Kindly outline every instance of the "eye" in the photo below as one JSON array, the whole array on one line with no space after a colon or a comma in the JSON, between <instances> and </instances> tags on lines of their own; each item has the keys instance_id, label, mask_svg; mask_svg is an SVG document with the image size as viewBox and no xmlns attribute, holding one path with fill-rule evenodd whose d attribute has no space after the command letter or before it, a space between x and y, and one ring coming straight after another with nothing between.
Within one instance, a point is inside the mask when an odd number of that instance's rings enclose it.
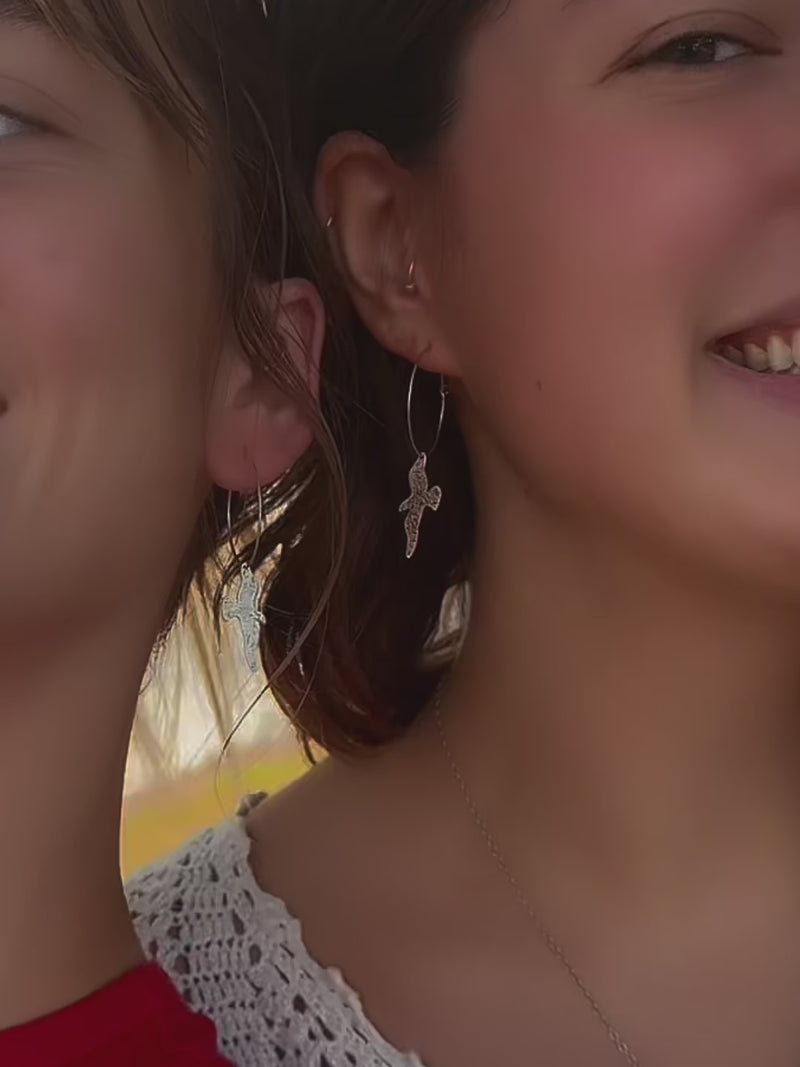
<instances>
[{"instance_id":1,"label":"eye","mask_svg":"<svg viewBox=\"0 0 800 1067\"><path fill-rule=\"evenodd\" d=\"M2 114L0 114L0 139L16 136L22 133L26 132L27 128L24 123L13 117Z\"/></svg>"},{"instance_id":2,"label":"eye","mask_svg":"<svg viewBox=\"0 0 800 1067\"><path fill-rule=\"evenodd\" d=\"M42 128L40 125L11 110L0 105L0 140L18 136Z\"/></svg>"},{"instance_id":3,"label":"eye","mask_svg":"<svg viewBox=\"0 0 800 1067\"><path fill-rule=\"evenodd\" d=\"M709 33L693 32L681 35L660 46L653 52L637 61L635 66L640 67L668 66L677 67L699 68L722 64L757 53L758 49L739 38L721 33Z\"/></svg>"}]
</instances>

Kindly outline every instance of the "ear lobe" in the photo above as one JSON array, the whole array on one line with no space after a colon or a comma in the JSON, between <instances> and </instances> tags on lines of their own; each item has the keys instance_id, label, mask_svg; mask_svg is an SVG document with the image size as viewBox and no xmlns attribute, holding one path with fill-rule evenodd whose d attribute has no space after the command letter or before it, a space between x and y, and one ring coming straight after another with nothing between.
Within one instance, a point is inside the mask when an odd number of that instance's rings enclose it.
<instances>
[{"instance_id":1,"label":"ear lobe","mask_svg":"<svg viewBox=\"0 0 800 1067\"><path fill-rule=\"evenodd\" d=\"M217 486L237 492L253 492L278 480L303 454L313 442L313 410L319 396L319 369L325 333L325 312L316 288L304 279L290 279L262 287L264 306L272 309L273 338L265 338L261 365L255 365L245 352L237 336L233 335L222 352L212 399L207 442L207 461L210 478ZM280 360L275 354L276 346L282 353Z\"/></svg>"}]
</instances>

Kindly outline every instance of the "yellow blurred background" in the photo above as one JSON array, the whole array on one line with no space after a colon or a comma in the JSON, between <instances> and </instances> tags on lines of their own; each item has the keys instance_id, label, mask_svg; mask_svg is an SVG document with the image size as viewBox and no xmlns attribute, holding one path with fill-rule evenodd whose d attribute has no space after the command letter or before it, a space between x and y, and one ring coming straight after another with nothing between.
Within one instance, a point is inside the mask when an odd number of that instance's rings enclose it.
<instances>
[{"instance_id":1,"label":"yellow blurred background","mask_svg":"<svg viewBox=\"0 0 800 1067\"><path fill-rule=\"evenodd\" d=\"M233 770L217 770L215 766L209 766L197 771L184 773L176 781L169 781L126 797L121 838L121 852L123 875L127 878L137 871L171 852L200 831L219 822L233 813L242 797L249 793L264 791L273 794L303 773L307 765L299 753L267 756L254 753L252 762Z\"/></svg>"},{"instance_id":2,"label":"yellow blurred background","mask_svg":"<svg viewBox=\"0 0 800 1067\"><path fill-rule=\"evenodd\" d=\"M266 691L263 675L251 676L242 663L239 647L228 631L216 636L206 609L195 598L154 661L143 686L128 766L121 838L121 864L126 877L175 850L196 833L232 815L245 794L261 791L272 794L301 775L308 765L293 732Z\"/></svg>"}]
</instances>

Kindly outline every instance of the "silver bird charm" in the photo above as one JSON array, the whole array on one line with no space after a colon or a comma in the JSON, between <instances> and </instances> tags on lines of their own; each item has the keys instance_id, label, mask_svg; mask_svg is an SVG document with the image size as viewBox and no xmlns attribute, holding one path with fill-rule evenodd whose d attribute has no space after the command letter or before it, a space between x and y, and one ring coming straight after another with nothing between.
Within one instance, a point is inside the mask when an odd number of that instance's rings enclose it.
<instances>
[{"instance_id":1,"label":"silver bird charm","mask_svg":"<svg viewBox=\"0 0 800 1067\"><path fill-rule=\"evenodd\" d=\"M259 608L260 587L257 579L249 565L242 563L238 589L236 597L222 599L222 616L225 621L238 623L245 661L252 674L259 669L259 651L261 627L266 621L264 614Z\"/></svg>"},{"instance_id":2,"label":"silver bird charm","mask_svg":"<svg viewBox=\"0 0 800 1067\"><path fill-rule=\"evenodd\" d=\"M429 487L427 472L427 455L421 452L409 471L410 496L399 505L399 512L406 513L404 525L406 536L406 558L410 559L414 554L418 544L421 521L426 507L435 512L439 509L442 498L442 489L438 486Z\"/></svg>"}]
</instances>

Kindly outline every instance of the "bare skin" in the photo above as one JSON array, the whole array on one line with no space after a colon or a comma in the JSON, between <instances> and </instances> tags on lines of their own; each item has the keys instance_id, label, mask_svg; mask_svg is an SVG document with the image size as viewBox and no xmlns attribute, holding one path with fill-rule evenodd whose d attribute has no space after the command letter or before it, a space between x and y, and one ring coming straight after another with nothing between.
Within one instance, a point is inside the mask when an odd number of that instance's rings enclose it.
<instances>
[{"instance_id":1,"label":"bare skin","mask_svg":"<svg viewBox=\"0 0 800 1067\"><path fill-rule=\"evenodd\" d=\"M715 11L667 0L560 5L549 0L513 0L503 16L481 30L465 56L460 113L429 173L402 173L368 139L343 135L322 154L318 193L320 218L336 215L336 248L361 315L387 347L451 378L475 473L479 523L471 631L442 702L453 749L509 864L590 989L646 1067L794 1065L800 1052L800 797L797 706L800 690L800 417L723 375L708 346L800 296L800 142L796 133L800 15L782 0ZM341 969L381 1031L398 1048L416 1050L429 1067L615 1066L623 1061L558 963L545 949L491 860L457 790L428 712L404 741L376 757L330 763L250 817L255 875L301 918L311 952ZM687 70L674 60L623 66L620 59L639 40L639 60L689 31L716 36L719 53L703 68ZM412 256L417 262L418 292L410 297L402 285Z\"/></svg>"},{"instance_id":2,"label":"bare skin","mask_svg":"<svg viewBox=\"0 0 800 1067\"><path fill-rule=\"evenodd\" d=\"M508 860L577 968L644 1063L793 1063L796 1045L800 942L796 725L789 711L794 693L790 649L781 663L772 644L776 631L765 625L761 650L754 649L758 628L744 616L711 646L707 614L692 629L643 600L635 614L606 613L606 637L611 626L637 635L614 660L595 661L599 633L583 613L570 618L571 627L548 629L546 612L528 611L525 622L553 635L537 646L538 686L512 688L531 674L529 648L519 648L518 675L506 674L507 684L486 685L483 662L492 646L483 642L481 655L465 652L445 710L454 748ZM405 744L357 767L333 763L252 815L256 875L301 917L310 948L361 990L369 1016L397 1047L418 1049L426 1063L534 1062L615 1064L618 1057L561 969L543 947L495 868L465 809L430 724L426 720ZM659 671L638 666L667 642L685 665ZM783 667L787 685L767 703L762 694ZM575 655L594 665L578 680L569 668ZM745 666L744 645L748 666L731 677L726 658ZM717 653L717 679L710 678L708 656ZM746 700L745 681L757 688L756 700Z\"/></svg>"}]
</instances>

